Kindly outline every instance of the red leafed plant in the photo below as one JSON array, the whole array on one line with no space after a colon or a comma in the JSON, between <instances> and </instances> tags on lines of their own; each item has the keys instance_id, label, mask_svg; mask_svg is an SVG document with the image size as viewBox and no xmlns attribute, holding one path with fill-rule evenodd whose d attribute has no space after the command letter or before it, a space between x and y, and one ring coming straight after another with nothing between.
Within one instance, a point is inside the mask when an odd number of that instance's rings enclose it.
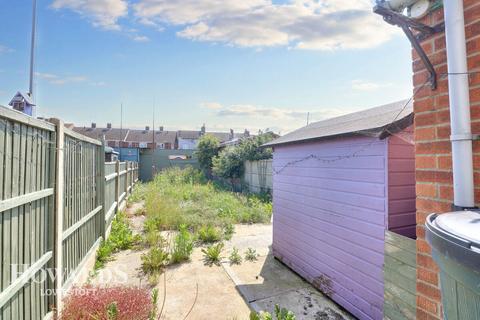
<instances>
[{"instance_id":1,"label":"red leafed plant","mask_svg":"<svg viewBox=\"0 0 480 320\"><path fill-rule=\"evenodd\" d=\"M66 299L64 303L64 308L60 316L60 320L147 320L151 318L154 308L149 290L141 288L127 287L121 286L104 288L88 286L78 288L74 288L71 293Z\"/></svg>"}]
</instances>

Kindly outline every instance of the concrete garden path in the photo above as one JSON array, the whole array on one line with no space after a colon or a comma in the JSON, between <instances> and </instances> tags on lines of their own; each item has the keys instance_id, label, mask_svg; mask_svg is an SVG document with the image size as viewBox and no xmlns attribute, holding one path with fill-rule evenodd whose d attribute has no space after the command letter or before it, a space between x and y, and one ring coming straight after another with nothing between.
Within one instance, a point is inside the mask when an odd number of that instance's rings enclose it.
<instances>
[{"instance_id":1,"label":"concrete garden path","mask_svg":"<svg viewBox=\"0 0 480 320\"><path fill-rule=\"evenodd\" d=\"M159 291L159 310L163 308L162 319L175 320L189 319L194 320L220 320L229 319L248 320L250 311L266 310L272 312L275 304L292 310L299 320L305 319L320 320L333 319L337 320L353 318L278 261L274 259L270 253L270 246L272 242L272 225L236 225L233 239L225 243L224 258L220 266L205 266L200 248L195 248L190 262L168 267L166 273L160 277L159 283L156 287ZM92 281L93 284L106 285L124 284L138 286L148 286L148 280L140 272L141 256L145 251L126 250L115 255L114 260L109 262ZM246 248L254 248L259 255L258 260L254 262L243 261L241 265L230 266L228 258L233 247L238 248L243 258ZM138 204L127 209L134 232L141 232L144 217L132 215L138 208ZM104 274L114 274L109 278ZM165 303L163 296L166 288Z\"/></svg>"}]
</instances>

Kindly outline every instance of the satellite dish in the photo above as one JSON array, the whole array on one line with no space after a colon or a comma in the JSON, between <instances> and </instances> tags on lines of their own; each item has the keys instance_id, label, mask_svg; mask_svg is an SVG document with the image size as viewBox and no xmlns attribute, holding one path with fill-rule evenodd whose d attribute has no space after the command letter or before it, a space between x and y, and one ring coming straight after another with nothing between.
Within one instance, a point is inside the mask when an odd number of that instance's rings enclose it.
<instances>
[{"instance_id":1,"label":"satellite dish","mask_svg":"<svg viewBox=\"0 0 480 320\"><path fill-rule=\"evenodd\" d=\"M401 14L405 13L405 8L408 16L413 19L419 19L425 16L429 11L431 7L432 1L430 0L390 0L386 1L385 0L377 2L377 4L384 7Z\"/></svg>"},{"instance_id":2,"label":"satellite dish","mask_svg":"<svg viewBox=\"0 0 480 320\"><path fill-rule=\"evenodd\" d=\"M414 19L418 19L422 18L428 13L430 9L432 4L430 0L419 0L408 8L408 16Z\"/></svg>"}]
</instances>

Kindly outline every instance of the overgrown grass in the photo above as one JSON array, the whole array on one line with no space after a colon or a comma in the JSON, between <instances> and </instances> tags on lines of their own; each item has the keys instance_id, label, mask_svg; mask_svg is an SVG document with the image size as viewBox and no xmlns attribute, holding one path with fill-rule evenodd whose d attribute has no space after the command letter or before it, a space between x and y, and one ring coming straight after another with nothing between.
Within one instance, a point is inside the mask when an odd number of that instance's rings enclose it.
<instances>
[{"instance_id":1,"label":"overgrown grass","mask_svg":"<svg viewBox=\"0 0 480 320\"><path fill-rule=\"evenodd\" d=\"M121 250L131 249L139 240L139 238L133 235L133 234L128 223L128 218L124 212L119 212L116 216L112 223L111 231L109 236L107 240L103 240L99 247L97 251L95 266L95 270L102 268L111 258L112 254Z\"/></svg>"},{"instance_id":2,"label":"overgrown grass","mask_svg":"<svg viewBox=\"0 0 480 320\"><path fill-rule=\"evenodd\" d=\"M144 199L147 219L145 225L146 230L178 230L181 225L185 225L190 231L197 233L204 228L208 227L217 228L222 237L230 238L233 232L232 223L265 223L270 221L272 209L271 202L253 195L245 195L224 190L215 185L207 180L201 171L189 167L184 169L172 168L164 171L155 177L153 181L136 189L134 199Z\"/></svg>"}]
</instances>

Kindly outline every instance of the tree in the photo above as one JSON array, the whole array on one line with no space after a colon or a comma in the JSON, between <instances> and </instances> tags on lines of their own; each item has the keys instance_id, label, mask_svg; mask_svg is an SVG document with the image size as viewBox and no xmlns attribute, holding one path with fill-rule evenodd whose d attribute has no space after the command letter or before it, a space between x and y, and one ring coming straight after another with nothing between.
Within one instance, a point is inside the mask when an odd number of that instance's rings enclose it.
<instances>
[{"instance_id":1,"label":"tree","mask_svg":"<svg viewBox=\"0 0 480 320\"><path fill-rule=\"evenodd\" d=\"M230 146L224 149L219 153L219 155L213 158L213 172L216 176L231 180L239 178L242 176L244 168L243 167L243 160L239 151L237 147Z\"/></svg>"},{"instance_id":2,"label":"tree","mask_svg":"<svg viewBox=\"0 0 480 320\"><path fill-rule=\"evenodd\" d=\"M201 168L208 173L210 173L212 168L212 161L214 157L218 155L219 146L220 142L215 136L208 134L201 136L199 141L196 153L199 163Z\"/></svg>"},{"instance_id":3,"label":"tree","mask_svg":"<svg viewBox=\"0 0 480 320\"><path fill-rule=\"evenodd\" d=\"M228 147L221 151L218 155L213 158L213 172L215 175L232 181L241 177L244 172L244 162L248 160L253 161L267 159L272 159L272 152L271 148L261 148L262 145L274 139L275 135L269 132L270 133L265 133L258 136L243 140L236 146Z\"/></svg>"}]
</instances>

